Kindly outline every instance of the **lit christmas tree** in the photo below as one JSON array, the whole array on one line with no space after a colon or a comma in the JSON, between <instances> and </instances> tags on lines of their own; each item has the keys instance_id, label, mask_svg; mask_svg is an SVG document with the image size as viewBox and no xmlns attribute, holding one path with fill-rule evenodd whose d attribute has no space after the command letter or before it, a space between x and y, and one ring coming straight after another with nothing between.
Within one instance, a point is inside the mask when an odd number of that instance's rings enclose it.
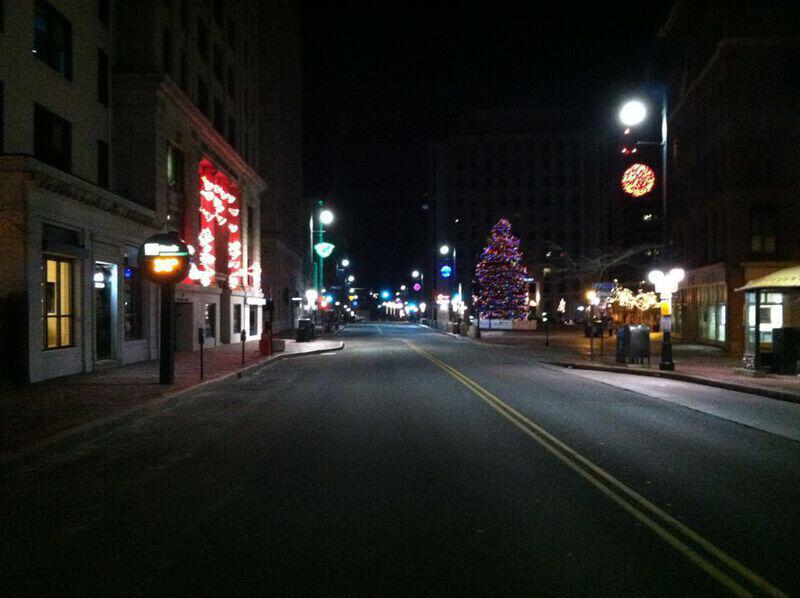
<instances>
[{"instance_id":1,"label":"lit christmas tree","mask_svg":"<svg viewBox=\"0 0 800 598\"><path fill-rule=\"evenodd\" d=\"M490 237L475 271L475 278L479 289L477 297L481 318L494 319L524 319L527 315L528 309L527 284L525 280L527 272L522 262L522 254L519 247L519 239L511 234L511 226L508 220L502 218L493 226Z\"/></svg>"}]
</instances>

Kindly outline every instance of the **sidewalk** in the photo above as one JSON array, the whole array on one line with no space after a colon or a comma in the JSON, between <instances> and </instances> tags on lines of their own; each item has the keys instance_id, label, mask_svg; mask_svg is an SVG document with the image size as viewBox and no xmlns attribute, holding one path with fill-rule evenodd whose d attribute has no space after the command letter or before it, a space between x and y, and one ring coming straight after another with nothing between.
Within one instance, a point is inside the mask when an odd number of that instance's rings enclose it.
<instances>
[{"instance_id":1,"label":"sidewalk","mask_svg":"<svg viewBox=\"0 0 800 598\"><path fill-rule=\"evenodd\" d=\"M224 345L204 350L204 380L200 379L199 351L176 354L175 385L162 385L158 383L159 361L152 361L105 369L90 373L54 379L26 386L0 386L0 456L28 448L55 437L97 422L123 415L158 399L171 397L201 385L253 368L271 361L299 355L341 349L344 343L335 339L323 339L301 344L287 338L285 351L266 357L259 353L257 340L245 342L245 359L243 365L241 343Z\"/></svg>"},{"instance_id":2,"label":"sidewalk","mask_svg":"<svg viewBox=\"0 0 800 598\"><path fill-rule=\"evenodd\" d=\"M545 332L482 330L480 342L485 344L518 348L524 350L538 360L588 369L602 369L606 371L624 371L631 374L649 374L717 385L722 387L800 402L800 377L771 374L756 378L736 373L735 369L741 366L741 360L726 354L719 348L695 344L673 344L674 375L659 370L661 334L651 334L651 362L632 366L615 362L616 336L604 337L603 342L603 356L600 355L600 339L594 338L594 359L590 353L590 339L584 337L582 329L551 330L549 346L545 346Z\"/></svg>"}]
</instances>

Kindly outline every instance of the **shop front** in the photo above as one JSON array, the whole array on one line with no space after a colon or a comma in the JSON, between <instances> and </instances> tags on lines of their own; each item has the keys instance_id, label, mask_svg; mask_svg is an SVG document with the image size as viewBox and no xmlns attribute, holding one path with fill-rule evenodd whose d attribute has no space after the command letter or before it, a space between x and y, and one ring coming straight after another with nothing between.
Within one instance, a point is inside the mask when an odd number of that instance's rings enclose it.
<instances>
[{"instance_id":1,"label":"shop front","mask_svg":"<svg viewBox=\"0 0 800 598\"><path fill-rule=\"evenodd\" d=\"M745 349L743 357L743 367L754 372L769 371L782 374L797 374L800 357L800 266L793 266L772 273L749 282L737 290L745 294Z\"/></svg>"}]
</instances>

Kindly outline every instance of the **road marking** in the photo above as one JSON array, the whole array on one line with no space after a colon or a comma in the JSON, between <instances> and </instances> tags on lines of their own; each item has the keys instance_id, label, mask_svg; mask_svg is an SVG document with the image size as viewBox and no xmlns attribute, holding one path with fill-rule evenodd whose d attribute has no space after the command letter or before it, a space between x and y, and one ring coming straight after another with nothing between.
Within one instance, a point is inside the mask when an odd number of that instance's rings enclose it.
<instances>
[{"instance_id":1,"label":"road marking","mask_svg":"<svg viewBox=\"0 0 800 598\"><path fill-rule=\"evenodd\" d=\"M412 342L404 340L411 348L459 381L506 419L595 487L610 499L717 581L737 595L750 597L754 591L772 596L786 596L786 594L622 482L586 458L455 368L437 358ZM742 583L753 586L753 590L747 589ZM742 579L734 579L734 575Z\"/></svg>"}]
</instances>

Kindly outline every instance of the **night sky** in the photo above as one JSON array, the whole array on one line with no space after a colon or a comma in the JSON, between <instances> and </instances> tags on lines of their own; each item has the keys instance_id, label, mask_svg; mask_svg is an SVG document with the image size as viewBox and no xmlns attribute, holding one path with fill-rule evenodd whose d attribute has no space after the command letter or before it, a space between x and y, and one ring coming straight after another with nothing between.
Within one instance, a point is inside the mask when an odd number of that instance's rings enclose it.
<instances>
[{"instance_id":1,"label":"night sky","mask_svg":"<svg viewBox=\"0 0 800 598\"><path fill-rule=\"evenodd\" d=\"M334 242L352 259L360 280L376 287L401 284L422 248L412 228L426 183L426 144L446 134L460 118L477 109L523 106L559 106L572 122L607 128L620 95L650 77L656 50L656 33L665 21L673 1L603 3L587 9L575 3L526 4L485 3L481 6L460 2L394 3L335 2L331 3L303 2L301 7L304 72L304 183L306 196L324 198L338 216L331 233Z\"/></svg>"}]
</instances>

